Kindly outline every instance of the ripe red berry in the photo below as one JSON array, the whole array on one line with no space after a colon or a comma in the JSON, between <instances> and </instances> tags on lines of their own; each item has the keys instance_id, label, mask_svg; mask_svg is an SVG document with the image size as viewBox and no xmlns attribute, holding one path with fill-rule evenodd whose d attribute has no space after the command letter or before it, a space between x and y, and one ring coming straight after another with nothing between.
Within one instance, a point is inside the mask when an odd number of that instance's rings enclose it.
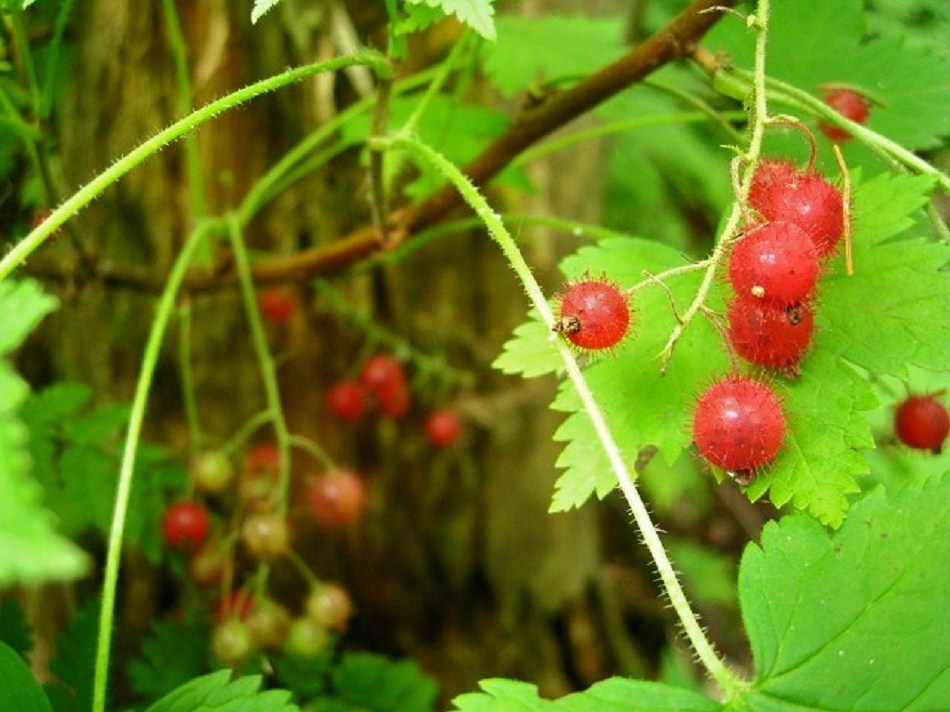
<instances>
[{"instance_id":1,"label":"ripe red berry","mask_svg":"<svg viewBox=\"0 0 950 712\"><path fill-rule=\"evenodd\" d=\"M733 247L728 264L730 282L737 294L743 298L777 307L783 307L801 302L806 299L815 287L820 271L820 266L814 245L805 233L792 223L776 221L754 227Z\"/></svg>"},{"instance_id":2,"label":"ripe red berry","mask_svg":"<svg viewBox=\"0 0 950 712\"><path fill-rule=\"evenodd\" d=\"M189 473L196 486L203 491L208 493L217 494L225 490L234 478L234 469L230 460L225 454L217 450L207 450L198 453L193 457L189 465Z\"/></svg>"},{"instance_id":3,"label":"ripe red berry","mask_svg":"<svg viewBox=\"0 0 950 712\"><path fill-rule=\"evenodd\" d=\"M609 348L619 343L626 334L631 320L631 316L627 296L618 286L603 280L584 279L580 281L567 284L565 290L560 296L560 306L559 319L556 330L563 334L569 341L580 348L593 350Z\"/></svg>"},{"instance_id":4,"label":"ripe red berry","mask_svg":"<svg viewBox=\"0 0 950 712\"><path fill-rule=\"evenodd\" d=\"M244 473L258 476L270 473L275 473L279 470L280 458L279 450L276 445L268 443L256 445L249 451L245 459L244 466Z\"/></svg>"},{"instance_id":5,"label":"ripe red berry","mask_svg":"<svg viewBox=\"0 0 950 712\"><path fill-rule=\"evenodd\" d=\"M339 469L319 476L310 481L307 487L307 498L316 521L327 528L336 529L343 528L362 517L366 502L366 488L362 479L350 469Z\"/></svg>"},{"instance_id":6,"label":"ripe red berry","mask_svg":"<svg viewBox=\"0 0 950 712\"><path fill-rule=\"evenodd\" d=\"M335 416L343 420L352 421L359 420L365 412L368 404L366 391L362 385L354 381L342 380L332 385L327 393L327 402L330 412Z\"/></svg>"},{"instance_id":7,"label":"ripe red berry","mask_svg":"<svg viewBox=\"0 0 950 712\"><path fill-rule=\"evenodd\" d=\"M705 459L716 467L746 476L747 483L756 470L770 462L781 447L785 432L785 420L779 399L769 386L751 378L733 375L713 384L700 397L693 416L693 437L699 451Z\"/></svg>"},{"instance_id":8,"label":"ripe red berry","mask_svg":"<svg viewBox=\"0 0 950 712\"><path fill-rule=\"evenodd\" d=\"M793 162L772 158L767 158L759 162L753 175L749 193L749 205L756 207L764 203L768 194L772 191L775 186L787 183L797 174L797 170Z\"/></svg>"},{"instance_id":9,"label":"ripe red berry","mask_svg":"<svg viewBox=\"0 0 950 712\"><path fill-rule=\"evenodd\" d=\"M846 118L860 124L866 124L869 113L869 103L858 93L851 89L841 88L827 90L823 96L824 103L832 108ZM841 142L849 140L853 137L845 129L823 122L818 125L820 130L830 139Z\"/></svg>"},{"instance_id":10,"label":"ripe red berry","mask_svg":"<svg viewBox=\"0 0 950 712\"><path fill-rule=\"evenodd\" d=\"M386 395L398 390L405 385L406 381L405 371L401 363L389 354L377 354L366 361L360 373L360 382L378 398L385 399Z\"/></svg>"},{"instance_id":11,"label":"ripe red berry","mask_svg":"<svg viewBox=\"0 0 950 712\"><path fill-rule=\"evenodd\" d=\"M912 395L900 404L895 414L895 430L900 441L909 447L939 452L950 431L950 417L946 408L932 395Z\"/></svg>"},{"instance_id":12,"label":"ripe red berry","mask_svg":"<svg viewBox=\"0 0 950 712\"><path fill-rule=\"evenodd\" d=\"M411 393L406 383L401 383L390 389L380 390L377 394L377 404L381 415L388 418L397 419L404 417L409 411L411 407L412 399Z\"/></svg>"},{"instance_id":13,"label":"ripe red berry","mask_svg":"<svg viewBox=\"0 0 950 712\"><path fill-rule=\"evenodd\" d=\"M211 520L207 509L198 502L190 501L180 501L170 505L163 517L162 524L164 539L171 548L196 550L206 539L210 531Z\"/></svg>"},{"instance_id":14,"label":"ripe red berry","mask_svg":"<svg viewBox=\"0 0 950 712\"><path fill-rule=\"evenodd\" d=\"M775 368L795 366L809 345L815 328L811 307L804 303L783 308L761 304L737 298L730 304L728 314L728 338L736 353L742 358L757 365Z\"/></svg>"},{"instance_id":15,"label":"ripe red berry","mask_svg":"<svg viewBox=\"0 0 950 712\"><path fill-rule=\"evenodd\" d=\"M812 241L820 258L832 254L844 234L843 199L840 191L815 172L796 172L784 179L762 178L756 191L750 190L749 202L767 221L785 221L793 223L807 234ZM758 182L753 178L753 187Z\"/></svg>"},{"instance_id":16,"label":"ripe red berry","mask_svg":"<svg viewBox=\"0 0 950 712\"><path fill-rule=\"evenodd\" d=\"M296 293L285 289L272 288L259 291L258 300L260 311L266 320L276 325L281 325L287 322L296 309L298 303Z\"/></svg>"},{"instance_id":17,"label":"ripe red berry","mask_svg":"<svg viewBox=\"0 0 950 712\"><path fill-rule=\"evenodd\" d=\"M432 411L425 421L425 433L428 440L434 447L445 448L452 446L458 441L462 433L463 427L462 421L455 411L443 408Z\"/></svg>"}]
</instances>

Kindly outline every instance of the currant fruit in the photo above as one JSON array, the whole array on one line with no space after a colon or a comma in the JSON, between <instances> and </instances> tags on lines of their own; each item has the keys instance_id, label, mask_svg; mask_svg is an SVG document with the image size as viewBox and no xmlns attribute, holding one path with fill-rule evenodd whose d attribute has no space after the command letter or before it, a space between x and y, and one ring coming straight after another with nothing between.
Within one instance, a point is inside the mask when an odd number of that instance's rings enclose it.
<instances>
[{"instance_id":1,"label":"currant fruit","mask_svg":"<svg viewBox=\"0 0 950 712\"><path fill-rule=\"evenodd\" d=\"M406 383L406 374L402 365L396 358L389 354L382 353L372 357L365 362L360 372L360 382L379 399L385 400L386 396L404 387Z\"/></svg>"},{"instance_id":2,"label":"currant fruit","mask_svg":"<svg viewBox=\"0 0 950 712\"><path fill-rule=\"evenodd\" d=\"M815 287L820 271L820 267L815 247L806 234L792 223L776 221L757 226L750 231L732 248L728 265L729 279L736 293L746 299L778 307L782 307L801 302L808 297Z\"/></svg>"},{"instance_id":3,"label":"currant fruit","mask_svg":"<svg viewBox=\"0 0 950 712\"><path fill-rule=\"evenodd\" d=\"M342 420L351 421L359 420L366 411L368 403L366 391L362 385L354 381L342 380L332 385L327 393L327 404L331 413Z\"/></svg>"},{"instance_id":4,"label":"currant fruit","mask_svg":"<svg viewBox=\"0 0 950 712\"><path fill-rule=\"evenodd\" d=\"M282 325L286 323L297 308L297 298L294 292L284 289L271 288L263 290L258 294L258 302L260 310L265 319L274 325Z\"/></svg>"},{"instance_id":5,"label":"currant fruit","mask_svg":"<svg viewBox=\"0 0 950 712\"><path fill-rule=\"evenodd\" d=\"M387 418L396 419L404 417L409 411L411 407L412 399L411 393L406 383L401 383L390 389L382 390L377 393L377 403L380 414Z\"/></svg>"},{"instance_id":6,"label":"currant fruit","mask_svg":"<svg viewBox=\"0 0 950 712\"><path fill-rule=\"evenodd\" d=\"M731 303L728 312L728 338L736 353L742 358L757 365L775 368L795 366L809 345L814 329L814 320L811 308L805 303L782 308L758 303L736 297Z\"/></svg>"},{"instance_id":7,"label":"currant fruit","mask_svg":"<svg viewBox=\"0 0 950 712\"><path fill-rule=\"evenodd\" d=\"M843 199L840 191L815 172L796 172L782 179L763 177L758 190L750 190L749 202L767 221L786 221L794 224L811 238L820 259L832 254L844 234ZM757 181L753 178L753 187Z\"/></svg>"},{"instance_id":8,"label":"currant fruit","mask_svg":"<svg viewBox=\"0 0 950 712\"><path fill-rule=\"evenodd\" d=\"M194 550L201 546L210 532L211 518L206 508L198 502L192 501L179 501L170 505L163 516L162 527L165 541L171 548Z\"/></svg>"},{"instance_id":9,"label":"currant fruit","mask_svg":"<svg viewBox=\"0 0 950 712\"><path fill-rule=\"evenodd\" d=\"M693 437L699 451L706 460L716 467L743 475L745 481L750 481L756 470L772 461L782 445L785 433L785 420L779 399L769 386L751 378L733 375L713 384L699 398L693 417Z\"/></svg>"},{"instance_id":10,"label":"currant fruit","mask_svg":"<svg viewBox=\"0 0 950 712\"><path fill-rule=\"evenodd\" d=\"M272 599L262 599L244 620L258 647L272 649L281 647L287 639L290 622L290 615L286 608Z\"/></svg>"},{"instance_id":11,"label":"currant fruit","mask_svg":"<svg viewBox=\"0 0 950 712\"><path fill-rule=\"evenodd\" d=\"M254 639L247 625L239 619L233 618L222 623L215 628L212 634L211 647L213 653L217 659L227 666L236 666L247 659L254 653L256 648Z\"/></svg>"},{"instance_id":12,"label":"currant fruit","mask_svg":"<svg viewBox=\"0 0 950 712\"><path fill-rule=\"evenodd\" d=\"M277 493L280 457L278 448L271 444L260 444L252 448L246 457L244 467L238 483L238 493L240 501L248 508L255 511L265 511L271 508L272 499Z\"/></svg>"},{"instance_id":13,"label":"currant fruit","mask_svg":"<svg viewBox=\"0 0 950 712\"><path fill-rule=\"evenodd\" d=\"M340 633L344 632L353 613L353 606L352 601L346 589L336 583L321 583L312 589L305 603L305 608L307 616L326 629Z\"/></svg>"},{"instance_id":14,"label":"currant fruit","mask_svg":"<svg viewBox=\"0 0 950 712\"><path fill-rule=\"evenodd\" d=\"M221 493L230 485L234 476L234 469L230 460L225 454L217 450L206 450L196 454L191 461L189 467L189 473L196 486L204 492L215 494Z\"/></svg>"},{"instance_id":15,"label":"currant fruit","mask_svg":"<svg viewBox=\"0 0 950 712\"><path fill-rule=\"evenodd\" d=\"M843 88L837 88L826 91L823 96L824 103L832 108L846 118L860 124L866 124L869 114L869 106L867 101L857 92L851 89ZM837 126L823 122L819 124L820 130L831 140L842 142L852 139L851 133Z\"/></svg>"},{"instance_id":16,"label":"currant fruit","mask_svg":"<svg viewBox=\"0 0 950 712\"><path fill-rule=\"evenodd\" d=\"M301 616L291 620L288 636L284 646L288 655L300 659L312 659L330 650L333 642L333 637L329 631L307 616Z\"/></svg>"},{"instance_id":17,"label":"currant fruit","mask_svg":"<svg viewBox=\"0 0 950 712\"><path fill-rule=\"evenodd\" d=\"M946 408L933 395L912 395L900 404L895 413L895 430L900 441L909 447L939 452L950 431L950 417Z\"/></svg>"},{"instance_id":18,"label":"currant fruit","mask_svg":"<svg viewBox=\"0 0 950 712\"><path fill-rule=\"evenodd\" d=\"M257 559L272 560L283 555L288 551L290 543L290 534L285 517L277 512L264 512L262 513L253 513L247 516L242 527L242 540L248 552Z\"/></svg>"},{"instance_id":19,"label":"currant fruit","mask_svg":"<svg viewBox=\"0 0 950 712\"><path fill-rule=\"evenodd\" d=\"M444 408L432 411L426 419L424 428L427 439L433 447L445 448L450 447L456 443L461 436L463 429L462 421L454 410Z\"/></svg>"},{"instance_id":20,"label":"currant fruit","mask_svg":"<svg viewBox=\"0 0 950 712\"><path fill-rule=\"evenodd\" d=\"M619 287L604 280L586 279L568 284L559 297L560 307L558 324L555 328L573 344L583 349L596 350L609 348L619 343L626 334L630 324L631 316L627 296Z\"/></svg>"},{"instance_id":21,"label":"currant fruit","mask_svg":"<svg viewBox=\"0 0 950 712\"><path fill-rule=\"evenodd\" d=\"M227 562L228 554L218 539L212 538L204 543L192 556L188 564L189 575L195 584L202 587L211 587L220 583L223 577L225 566Z\"/></svg>"},{"instance_id":22,"label":"currant fruit","mask_svg":"<svg viewBox=\"0 0 950 712\"><path fill-rule=\"evenodd\" d=\"M256 476L278 472L280 459L279 451L275 444L265 443L256 445L249 451L245 459L244 468L244 473Z\"/></svg>"},{"instance_id":23,"label":"currant fruit","mask_svg":"<svg viewBox=\"0 0 950 712\"><path fill-rule=\"evenodd\" d=\"M307 488L307 498L316 521L331 530L343 528L361 518L366 504L366 488L362 479L350 469L339 469L319 476L310 481Z\"/></svg>"},{"instance_id":24,"label":"currant fruit","mask_svg":"<svg viewBox=\"0 0 950 712\"><path fill-rule=\"evenodd\" d=\"M787 183L793 179L797 173L795 165L789 161L772 158L765 158L756 167L750 187L749 196L749 204L756 207L764 203L772 190L777 186Z\"/></svg>"}]
</instances>

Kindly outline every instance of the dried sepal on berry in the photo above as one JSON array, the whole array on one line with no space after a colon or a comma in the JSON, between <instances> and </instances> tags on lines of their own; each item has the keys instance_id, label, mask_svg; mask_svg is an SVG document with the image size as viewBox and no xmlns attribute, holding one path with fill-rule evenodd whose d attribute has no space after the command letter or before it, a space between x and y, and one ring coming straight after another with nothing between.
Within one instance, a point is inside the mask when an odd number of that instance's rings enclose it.
<instances>
[{"instance_id":1,"label":"dried sepal on berry","mask_svg":"<svg viewBox=\"0 0 950 712\"><path fill-rule=\"evenodd\" d=\"M576 281L567 283L557 298L558 304L557 322L553 328L575 346L581 349L593 351L608 349L618 345L628 333L633 316L628 296L622 287L604 277L597 279L586 276Z\"/></svg>"}]
</instances>

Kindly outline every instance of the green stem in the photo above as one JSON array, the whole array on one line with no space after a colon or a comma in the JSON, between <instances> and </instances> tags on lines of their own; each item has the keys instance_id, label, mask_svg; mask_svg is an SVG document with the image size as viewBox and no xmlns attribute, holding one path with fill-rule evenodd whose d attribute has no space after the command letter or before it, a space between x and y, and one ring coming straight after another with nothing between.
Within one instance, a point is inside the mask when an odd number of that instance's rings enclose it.
<instances>
[{"instance_id":1,"label":"green stem","mask_svg":"<svg viewBox=\"0 0 950 712\"><path fill-rule=\"evenodd\" d=\"M162 0L162 10L164 17L175 70L178 98L178 114L185 117L193 111L191 86L189 76L186 45L177 11L173 0ZM195 218L199 220L205 217L208 213L205 189L201 169L196 132L191 132L184 139L184 148L189 189Z\"/></svg>"},{"instance_id":2,"label":"green stem","mask_svg":"<svg viewBox=\"0 0 950 712\"><path fill-rule=\"evenodd\" d=\"M229 456L241 446L250 436L254 431L274 420L273 413L268 409L256 414L246 421L224 445L220 449L224 454Z\"/></svg>"},{"instance_id":3,"label":"green stem","mask_svg":"<svg viewBox=\"0 0 950 712\"><path fill-rule=\"evenodd\" d=\"M469 40L472 35L471 31L465 31L455 43L449 54L439 67L436 75L427 88L421 99L417 102L412 112L402 128L403 132L410 134L415 131L416 126L433 100L441 91L462 53L468 48Z\"/></svg>"},{"instance_id":4,"label":"green stem","mask_svg":"<svg viewBox=\"0 0 950 712\"><path fill-rule=\"evenodd\" d=\"M74 0L62 0L55 20L53 36L48 48L46 63L46 70L45 83L42 89L42 94L40 110L40 116L44 121L49 118L52 107L57 80L59 57L61 47L67 24L74 4Z\"/></svg>"},{"instance_id":5,"label":"green stem","mask_svg":"<svg viewBox=\"0 0 950 712\"><path fill-rule=\"evenodd\" d=\"M326 451L314 441L303 436L293 435L290 438L291 445L300 449L307 453L322 466L328 470L334 470L338 469L336 464Z\"/></svg>"},{"instance_id":6,"label":"green stem","mask_svg":"<svg viewBox=\"0 0 950 712\"><path fill-rule=\"evenodd\" d=\"M653 558L670 601L682 624L689 640L702 663L720 686L731 696L744 689L745 683L733 673L715 651L691 608L644 503L639 494L611 432L573 354L561 338L553 338L552 342L563 362L569 378L576 389L613 471L630 506L645 543ZM389 140L394 147L403 148L440 171L454 186L481 219L517 274L532 304L553 334L555 319L541 288L503 223L474 185L452 163L428 146L409 136L398 135Z\"/></svg>"},{"instance_id":7,"label":"green stem","mask_svg":"<svg viewBox=\"0 0 950 712\"><path fill-rule=\"evenodd\" d=\"M195 393L192 365L192 304L188 301L179 308L179 366L184 407L189 436L189 449L192 456L196 455L202 443L202 437Z\"/></svg>"},{"instance_id":8,"label":"green stem","mask_svg":"<svg viewBox=\"0 0 950 712\"><path fill-rule=\"evenodd\" d=\"M280 455L279 474L279 486L281 494L278 508L282 515L286 512L290 481L290 450L291 438L283 412L279 387L276 362L270 352L253 282L250 260L237 215L232 213L228 218L229 237L251 334L252 342L257 358L268 410L273 419L276 443Z\"/></svg>"},{"instance_id":9,"label":"green stem","mask_svg":"<svg viewBox=\"0 0 950 712\"><path fill-rule=\"evenodd\" d=\"M39 118L42 98L35 66L23 17L22 2L13 2L11 9L12 25L21 64L26 77L31 99L33 117Z\"/></svg>"},{"instance_id":10,"label":"green stem","mask_svg":"<svg viewBox=\"0 0 950 712\"><path fill-rule=\"evenodd\" d=\"M148 396L156 368L165 331L174 311L176 296L183 282L192 258L209 231L207 225L192 232L175 263L156 307L156 312L145 348L140 372L131 406L128 430L125 440L108 546L103 586L94 677L93 700L93 712L104 712L105 706L114 613L123 537L137 451L147 405Z\"/></svg>"},{"instance_id":11,"label":"green stem","mask_svg":"<svg viewBox=\"0 0 950 712\"><path fill-rule=\"evenodd\" d=\"M0 282L4 279L35 250L61 225L103 192L110 185L157 151L218 114L246 101L286 85L324 71L334 71L350 65L367 65L378 71L387 71L388 65L377 52L367 51L351 56L338 58L288 70L280 74L255 83L208 104L160 132L120 159L76 192L0 260Z\"/></svg>"}]
</instances>

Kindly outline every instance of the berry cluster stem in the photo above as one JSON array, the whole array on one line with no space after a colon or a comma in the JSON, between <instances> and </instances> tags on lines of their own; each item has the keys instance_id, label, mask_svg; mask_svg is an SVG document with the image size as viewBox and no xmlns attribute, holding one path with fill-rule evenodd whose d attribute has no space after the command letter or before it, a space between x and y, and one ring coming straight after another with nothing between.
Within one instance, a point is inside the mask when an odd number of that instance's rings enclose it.
<instances>
[{"instance_id":1,"label":"berry cluster stem","mask_svg":"<svg viewBox=\"0 0 950 712\"><path fill-rule=\"evenodd\" d=\"M559 339L554 338L553 343L564 363L568 377L577 390L598 437L658 570L665 590L690 642L702 663L719 686L732 698L745 687L745 683L720 658L702 628L686 597L645 505L638 492L618 446L571 350ZM555 317L539 285L513 239L501 220L470 180L446 158L427 145L410 136L399 134L387 140L388 145L409 151L412 155L439 170L452 184L481 219L517 274L532 304L553 335Z\"/></svg>"},{"instance_id":2,"label":"berry cluster stem","mask_svg":"<svg viewBox=\"0 0 950 712\"><path fill-rule=\"evenodd\" d=\"M706 260L707 268L693 301L677 321L661 354L662 362L661 372L665 372L672 357L676 344L691 321L702 309L727 249L736 238L746 205L752 180L761 152L765 128L769 121L767 106L766 81L766 51L769 14L769 0L759 0L755 14L750 17L749 27L756 33L753 81L753 97L749 119L750 134L748 150L742 155L736 156L732 162L733 175L740 175L738 190L725 226L710 255Z\"/></svg>"}]
</instances>

